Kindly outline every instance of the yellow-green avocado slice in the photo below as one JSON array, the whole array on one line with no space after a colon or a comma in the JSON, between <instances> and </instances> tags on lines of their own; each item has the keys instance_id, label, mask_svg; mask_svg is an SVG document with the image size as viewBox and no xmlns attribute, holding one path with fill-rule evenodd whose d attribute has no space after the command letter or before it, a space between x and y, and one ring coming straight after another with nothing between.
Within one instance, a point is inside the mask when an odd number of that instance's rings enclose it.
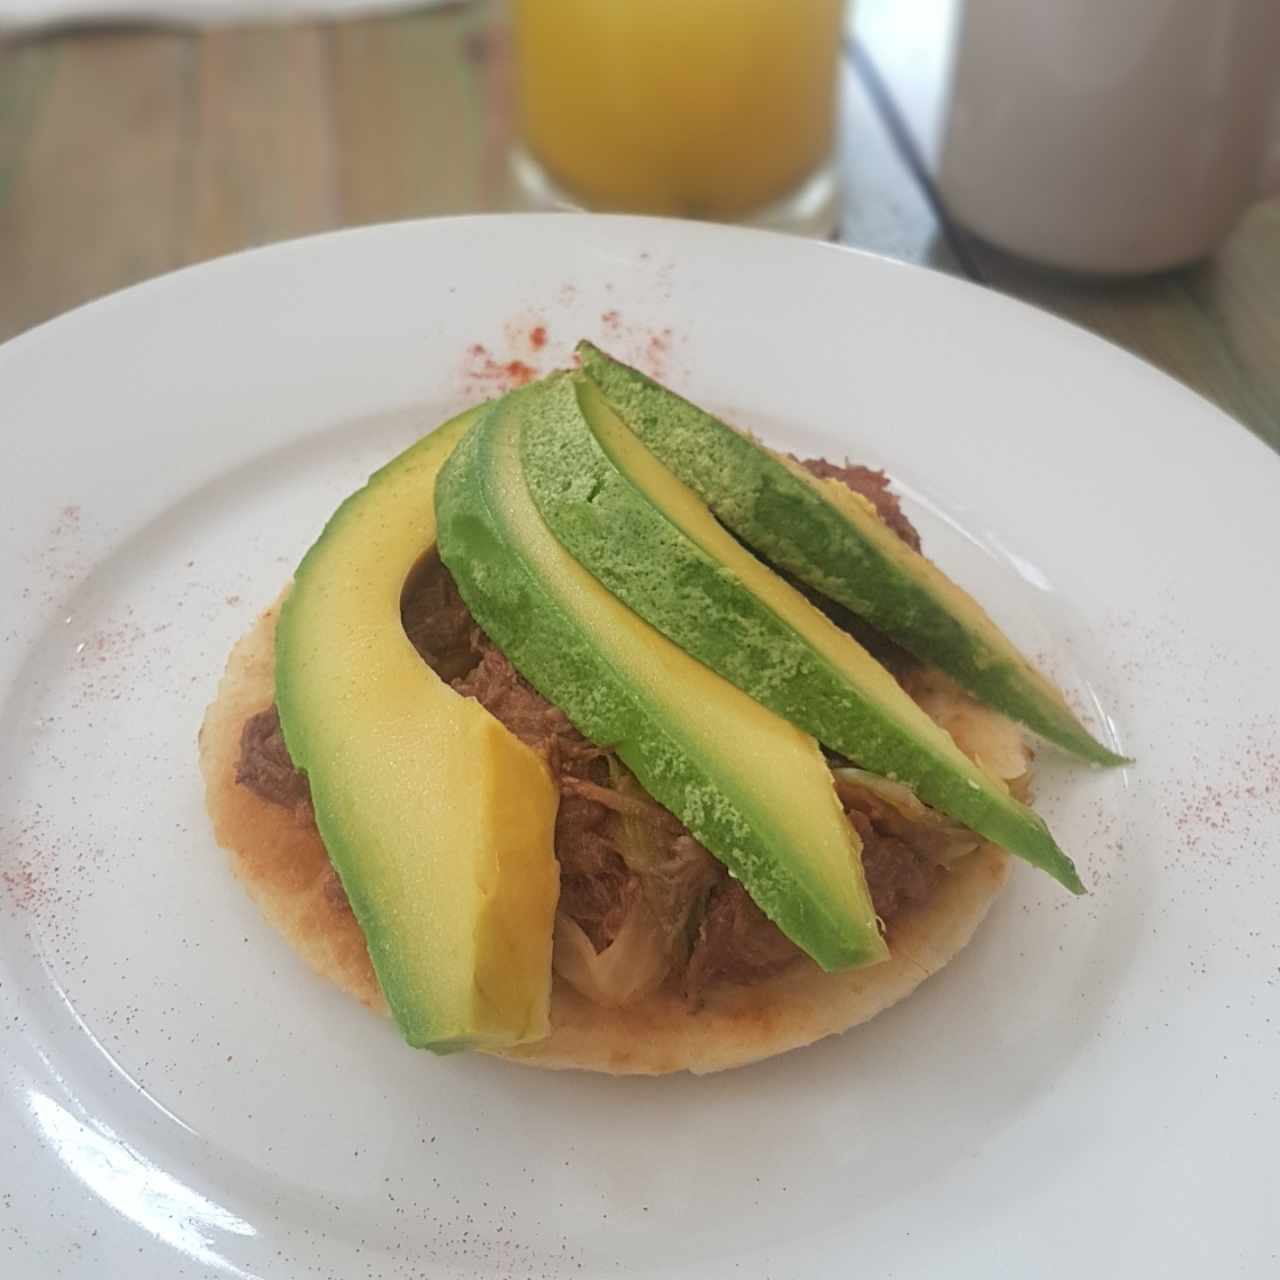
<instances>
[{"instance_id":1,"label":"yellow-green avocado slice","mask_svg":"<svg viewBox=\"0 0 1280 1280\"><path fill-rule=\"evenodd\" d=\"M435 541L434 488L441 465L478 416L472 410L436 430L388 464L338 509L299 567L279 620L276 645L276 688L281 724L291 758L308 775L318 829L366 939L376 975L400 1030L410 1044L443 1052L470 1047L501 1048L544 1038L548 1033L552 939L559 884L553 841L558 792L542 760L473 700L460 697L423 662L403 631L400 604L406 578Z\"/></svg>"},{"instance_id":2,"label":"yellow-green avocado slice","mask_svg":"<svg viewBox=\"0 0 1280 1280\"><path fill-rule=\"evenodd\" d=\"M1047 740L1092 763L1114 765L1129 762L1096 741L1078 721L1059 690L1033 667L973 598L883 524L871 504L837 481L820 479L585 341L578 345L582 366L634 433L711 508L716 517L748 545L813 588L862 616L913 654L945 671L978 699L1027 726Z\"/></svg>"},{"instance_id":3,"label":"yellow-green avocado slice","mask_svg":"<svg viewBox=\"0 0 1280 1280\"><path fill-rule=\"evenodd\" d=\"M1041 818L1011 795L1005 786L967 758L950 738L861 646L726 532L699 498L630 432L589 378L575 378L576 397L566 392L531 404L521 439L525 480L544 521L564 547L608 589L669 638L751 696L870 771L909 784L921 799L1051 874L1076 893L1083 889L1072 862L1057 846Z\"/></svg>"},{"instance_id":4,"label":"yellow-green avocado slice","mask_svg":"<svg viewBox=\"0 0 1280 1280\"><path fill-rule=\"evenodd\" d=\"M560 707L587 738L614 749L655 800L667 807L739 879L758 906L824 969L872 964L888 956L861 869L860 844L835 795L833 780L816 742L674 646L609 593L562 548L540 518L526 486L520 460L520 432L544 413L540 406L575 400L572 381L560 374L502 399L461 443L441 474L436 493L440 554L478 623L540 693Z\"/></svg>"}]
</instances>

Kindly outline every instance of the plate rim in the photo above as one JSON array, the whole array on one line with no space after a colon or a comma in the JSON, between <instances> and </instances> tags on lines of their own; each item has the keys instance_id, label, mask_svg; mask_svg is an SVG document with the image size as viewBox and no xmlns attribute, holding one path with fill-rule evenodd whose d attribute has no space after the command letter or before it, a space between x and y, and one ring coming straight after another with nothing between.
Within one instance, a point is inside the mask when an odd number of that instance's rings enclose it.
<instances>
[{"instance_id":1,"label":"plate rim","mask_svg":"<svg viewBox=\"0 0 1280 1280\"><path fill-rule=\"evenodd\" d=\"M118 307L148 302L162 291L274 258L320 250L332 243L405 234L431 234L436 227L531 226L570 218L600 226L621 226L658 231L667 226L677 235L755 238L795 245L798 251L866 261L882 267L932 278L935 284L984 301L979 305L995 305L1069 331L1082 339L1172 385L1208 411L1232 424L1267 456L1280 464L1280 453L1243 421L1171 372L1078 322L987 284L960 276L928 264L910 262L873 250L835 241L810 239L764 228L656 216L601 212L484 212L386 220L310 233L224 253L211 258L177 267L85 301L0 342L0 380L7 376L6 362L25 356L25 347L48 341L51 333L66 322L85 323Z\"/></svg>"}]
</instances>

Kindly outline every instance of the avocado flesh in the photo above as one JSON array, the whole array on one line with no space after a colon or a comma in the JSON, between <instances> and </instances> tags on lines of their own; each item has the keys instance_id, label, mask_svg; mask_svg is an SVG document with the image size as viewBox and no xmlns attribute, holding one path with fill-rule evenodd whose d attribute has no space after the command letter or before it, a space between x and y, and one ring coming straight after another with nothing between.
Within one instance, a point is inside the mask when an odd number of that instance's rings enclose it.
<instances>
[{"instance_id":1,"label":"avocado flesh","mask_svg":"<svg viewBox=\"0 0 1280 1280\"><path fill-rule=\"evenodd\" d=\"M863 617L923 661L941 668L979 700L1020 722L1054 744L1092 763L1115 766L1129 761L1096 741L1076 718L1061 693L1025 659L979 604L928 560L907 546L880 520L871 504L835 480L821 480L585 341L578 346L582 367L634 433L742 540L800 580Z\"/></svg>"},{"instance_id":2,"label":"avocado flesh","mask_svg":"<svg viewBox=\"0 0 1280 1280\"><path fill-rule=\"evenodd\" d=\"M590 379L578 378L576 406L564 398L531 420L522 437L522 461L528 486L543 519L562 545L616 596L682 648L760 702L868 770L910 785L922 800L1044 870L1076 893L1083 889L1075 869L1039 817L959 749L951 738L906 694L888 672L857 643L725 531L697 495L660 462L623 423Z\"/></svg>"},{"instance_id":3,"label":"avocado flesh","mask_svg":"<svg viewBox=\"0 0 1280 1280\"><path fill-rule=\"evenodd\" d=\"M476 703L457 694L422 661L401 626L401 596L410 572L435 542L433 494L439 467L480 414L471 411L439 428L383 468L339 508L300 565L280 616L276 644L277 701L288 753L309 778L317 826L366 939L375 971L399 1029L410 1044L443 1052L470 1047L502 1049L548 1035L552 937L559 882L553 842L558 793L542 760Z\"/></svg>"},{"instance_id":4,"label":"avocado flesh","mask_svg":"<svg viewBox=\"0 0 1280 1280\"><path fill-rule=\"evenodd\" d=\"M619 602L565 551L543 523L525 484L520 458L520 434L563 412L577 412L573 383L562 375L504 397L462 442L441 474L436 493L440 554L480 626L542 695L558 705L587 738L613 748L652 797L671 811L740 880L756 904L824 969L850 968L888 957L861 869L860 845L835 795L833 781L816 742L680 650Z\"/></svg>"}]
</instances>

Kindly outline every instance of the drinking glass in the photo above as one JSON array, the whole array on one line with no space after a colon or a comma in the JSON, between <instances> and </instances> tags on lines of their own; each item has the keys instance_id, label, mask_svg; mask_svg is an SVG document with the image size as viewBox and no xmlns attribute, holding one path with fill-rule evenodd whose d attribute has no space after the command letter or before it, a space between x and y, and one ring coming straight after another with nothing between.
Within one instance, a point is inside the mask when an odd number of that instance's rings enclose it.
<instances>
[{"instance_id":1,"label":"drinking glass","mask_svg":"<svg viewBox=\"0 0 1280 1280\"><path fill-rule=\"evenodd\" d=\"M837 213L833 174L840 42L844 21L844 0L512 0L519 146L512 159L517 179L532 205L624 211L757 224L814 234L830 233Z\"/></svg>"}]
</instances>

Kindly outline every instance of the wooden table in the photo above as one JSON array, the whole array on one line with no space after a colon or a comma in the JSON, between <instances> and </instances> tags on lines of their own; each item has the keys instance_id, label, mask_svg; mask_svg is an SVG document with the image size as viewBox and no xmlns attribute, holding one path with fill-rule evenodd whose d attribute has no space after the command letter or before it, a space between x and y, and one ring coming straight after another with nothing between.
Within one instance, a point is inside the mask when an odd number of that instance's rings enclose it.
<instances>
[{"instance_id":1,"label":"wooden table","mask_svg":"<svg viewBox=\"0 0 1280 1280\"><path fill-rule=\"evenodd\" d=\"M94 297L178 267L252 245L374 221L517 207L505 160L509 130L502 31L494 3L482 1L377 20L196 32L149 29L67 31L0 45L0 340ZM861 0L856 38L848 46L842 175L846 196L841 238L849 244L961 274L1042 305L1129 348L1200 391L1280 449L1280 201L1256 207L1213 259L1188 271L1125 284L1084 283L1036 270L980 245L949 221L918 170L917 145L899 97L903 53L893 0Z\"/></svg>"}]
</instances>

